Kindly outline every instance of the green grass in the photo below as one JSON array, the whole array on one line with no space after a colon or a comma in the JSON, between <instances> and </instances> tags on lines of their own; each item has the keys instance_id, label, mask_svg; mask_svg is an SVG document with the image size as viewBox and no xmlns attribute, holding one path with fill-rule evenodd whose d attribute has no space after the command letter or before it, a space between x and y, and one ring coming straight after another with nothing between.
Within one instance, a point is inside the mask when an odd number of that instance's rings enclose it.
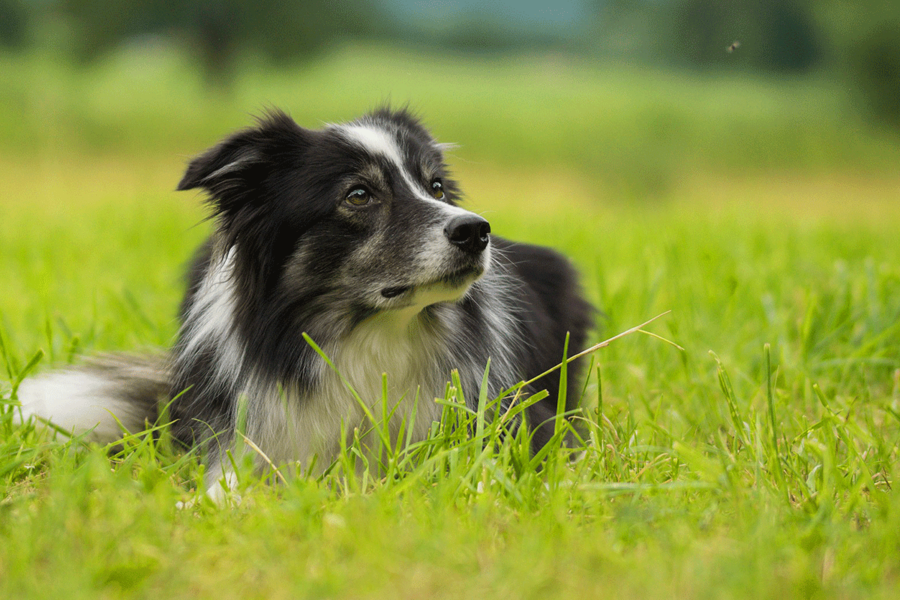
<instances>
[{"instance_id":1,"label":"green grass","mask_svg":"<svg viewBox=\"0 0 900 600\"><path fill-rule=\"evenodd\" d=\"M13 424L10 403L0 416L0 597L442 598L469 597L893 598L900 583L900 501L895 494L900 436L900 220L895 141L842 122L839 96L810 94L809 82L733 81L747 103L735 109L718 82L656 74L595 72L582 65L558 64L554 86L543 84L530 65L350 51L291 75L245 71L231 94L205 92L189 69L167 54L153 71L133 72L127 56L82 73L34 58L4 61L0 115L6 135L0 143L0 174L4 182L0 236L1 396L8 397L20 371L43 348L40 371L93 352L165 347L174 337L182 266L208 230L197 198L172 192L185 157L237 125L265 101L282 103L307 124L350 117L393 92L393 100L413 99L442 137L463 143L452 159L474 208L487 215L498 235L559 247L580 266L587 294L604 313L596 342L669 310L673 311L646 328L685 349L637 332L595 352L584 394L584 457L569 463L561 449L538 471L517 439L485 446L498 425L450 405L429 442L412 448L383 448L384 464L357 478L353 448L321 479L241 471L241 505L221 509L202 499L200 461L138 434L116 449L92 447ZM621 140L623 179L605 177L603 148L579 162L575 153L615 138ZM685 121L654 156L640 115ZM644 155L647 173L666 176L650 202L636 202ZM800 142L785 142L798 119L800 98L815 104L818 117L796 127ZM722 132L760 131L745 145ZM181 512L174 505L196 497L201 502ZM627 101L640 89L653 89L648 98ZM351 97L323 94L322 89L353 91Z\"/></svg>"}]
</instances>

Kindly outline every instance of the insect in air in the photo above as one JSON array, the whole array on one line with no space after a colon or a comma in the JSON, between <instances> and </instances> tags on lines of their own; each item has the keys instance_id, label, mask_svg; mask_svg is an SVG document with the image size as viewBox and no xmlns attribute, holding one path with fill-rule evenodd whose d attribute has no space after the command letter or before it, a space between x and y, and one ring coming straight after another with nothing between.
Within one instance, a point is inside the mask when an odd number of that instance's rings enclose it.
<instances>
[{"instance_id":1,"label":"insect in air","mask_svg":"<svg viewBox=\"0 0 900 600\"><path fill-rule=\"evenodd\" d=\"M740 41L736 40L725 49L729 53L733 53L736 49L740 47Z\"/></svg>"}]
</instances>

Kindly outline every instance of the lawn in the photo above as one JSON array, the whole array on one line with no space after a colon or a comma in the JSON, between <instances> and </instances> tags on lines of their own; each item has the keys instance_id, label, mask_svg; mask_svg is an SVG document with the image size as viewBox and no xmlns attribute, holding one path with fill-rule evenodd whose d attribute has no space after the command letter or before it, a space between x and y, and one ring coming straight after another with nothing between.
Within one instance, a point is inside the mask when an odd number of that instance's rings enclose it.
<instances>
[{"instance_id":1,"label":"lawn","mask_svg":"<svg viewBox=\"0 0 900 600\"><path fill-rule=\"evenodd\" d=\"M306 127L349 118L383 101L411 102L442 140L460 143L450 159L472 208L487 216L498 235L558 247L578 264L586 293L601 311L597 342L668 312L644 329L596 351L583 397L584 444L574 462L562 448L540 470L515 441L484 445L497 427L452 407L425 447L388 452L387 474L359 477L342 463L321 479L241 472L240 505L217 508L197 493L203 465L149 435L135 435L119 448L101 448L13 423L10 401L0 416L0 597L467 598L893 598L900 583L900 502L892 488L897 479L900 429L900 140L865 124L827 80L783 81L625 70L557 57L483 59L428 56L382 48L349 48L285 73L246 64L230 90L208 90L178 54L157 48L151 59L127 52L96 66L72 67L52 58L0 56L0 178L3 182L0 228L0 395L8 399L20 373L43 351L37 372L100 351L136 351L165 347L174 339L183 265L209 230L200 196L173 191L186 160L269 104L285 107ZM469 439L451 424L468 418L483 426L481 439ZM176 510L176 502L200 498L189 510Z\"/></svg>"}]
</instances>

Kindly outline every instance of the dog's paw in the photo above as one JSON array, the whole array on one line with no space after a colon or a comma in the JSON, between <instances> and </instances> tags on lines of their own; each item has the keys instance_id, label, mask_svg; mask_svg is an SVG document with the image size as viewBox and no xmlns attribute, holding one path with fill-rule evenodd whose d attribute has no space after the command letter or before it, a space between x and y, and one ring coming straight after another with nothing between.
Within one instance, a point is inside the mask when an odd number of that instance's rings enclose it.
<instances>
[{"instance_id":1,"label":"dog's paw","mask_svg":"<svg viewBox=\"0 0 900 600\"><path fill-rule=\"evenodd\" d=\"M214 481L206 490L206 495L218 508L227 507L236 507L241 505L242 499L240 495L235 492L238 485L238 479L235 473L230 471L223 474L222 477ZM200 498L196 497L186 501L180 501L176 503L176 510L188 510L194 507L200 502Z\"/></svg>"}]
</instances>

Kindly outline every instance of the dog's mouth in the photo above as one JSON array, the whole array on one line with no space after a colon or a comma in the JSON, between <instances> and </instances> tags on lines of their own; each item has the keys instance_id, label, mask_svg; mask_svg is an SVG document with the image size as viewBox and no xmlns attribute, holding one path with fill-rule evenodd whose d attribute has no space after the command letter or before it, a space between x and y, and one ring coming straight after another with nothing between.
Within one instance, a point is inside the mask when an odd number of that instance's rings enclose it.
<instances>
[{"instance_id":1,"label":"dog's mouth","mask_svg":"<svg viewBox=\"0 0 900 600\"><path fill-rule=\"evenodd\" d=\"M412 286L400 286L396 287L392 287L386 288L381 291L381 295L385 298L389 298L388 299L397 297L407 292L412 289Z\"/></svg>"},{"instance_id":2,"label":"dog's mouth","mask_svg":"<svg viewBox=\"0 0 900 600\"><path fill-rule=\"evenodd\" d=\"M468 267L453 272L426 283L414 285L394 286L385 288L381 290L381 295L386 299L391 299L399 297L417 288L423 289L440 286L450 290L462 288L477 279L484 273L484 269L480 267Z\"/></svg>"}]
</instances>

